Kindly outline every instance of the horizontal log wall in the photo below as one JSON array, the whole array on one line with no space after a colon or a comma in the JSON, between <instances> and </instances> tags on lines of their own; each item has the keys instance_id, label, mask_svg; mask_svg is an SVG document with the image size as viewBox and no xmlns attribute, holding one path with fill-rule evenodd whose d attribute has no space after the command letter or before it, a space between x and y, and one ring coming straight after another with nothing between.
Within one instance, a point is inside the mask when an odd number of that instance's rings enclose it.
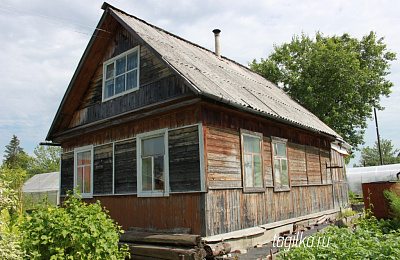
<instances>
[{"instance_id":1,"label":"horizontal log wall","mask_svg":"<svg viewBox=\"0 0 400 260\"><path fill-rule=\"evenodd\" d=\"M60 194L61 196L66 195L67 191L71 191L73 190L74 180L74 152L70 152L66 153L63 153L61 156L62 163L61 164L61 189Z\"/></svg>"},{"instance_id":2,"label":"horizontal log wall","mask_svg":"<svg viewBox=\"0 0 400 260\"><path fill-rule=\"evenodd\" d=\"M198 125L175 130L168 131L169 159L169 172L170 188L171 192L201 191L200 160L199 133Z\"/></svg>"},{"instance_id":3,"label":"horizontal log wall","mask_svg":"<svg viewBox=\"0 0 400 260\"><path fill-rule=\"evenodd\" d=\"M201 234L201 193L188 193L184 194L172 194L168 197L163 197L157 198L153 197L149 198L139 198L135 195L103 196L97 196L92 199L84 199L84 202L93 203L100 199L102 205L108 210L111 217L121 225L124 230L129 230L130 227L135 227L150 228L164 230L170 230L174 228L189 228L192 234Z\"/></svg>"},{"instance_id":4,"label":"horizontal log wall","mask_svg":"<svg viewBox=\"0 0 400 260\"><path fill-rule=\"evenodd\" d=\"M115 194L137 193L137 164L136 143L136 139L132 140L128 140L121 142L115 143L115 171L114 169Z\"/></svg>"},{"instance_id":5,"label":"horizontal log wall","mask_svg":"<svg viewBox=\"0 0 400 260\"><path fill-rule=\"evenodd\" d=\"M93 165L94 169L93 182L93 194L113 194L113 144L109 144L100 146L94 148L94 160Z\"/></svg>"}]
</instances>

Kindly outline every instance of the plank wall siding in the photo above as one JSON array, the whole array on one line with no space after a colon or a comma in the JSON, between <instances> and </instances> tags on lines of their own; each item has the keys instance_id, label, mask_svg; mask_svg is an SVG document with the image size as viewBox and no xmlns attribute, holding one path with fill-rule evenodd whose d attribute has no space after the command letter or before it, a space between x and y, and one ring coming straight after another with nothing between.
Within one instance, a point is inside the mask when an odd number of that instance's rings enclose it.
<instances>
[{"instance_id":1,"label":"plank wall siding","mask_svg":"<svg viewBox=\"0 0 400 260\"><path fill-rule=\"evenodd\" d=\"M121 114L149 105L170 99L184 94L189 93L189 89L161 63L161 61L152 54L147 48L142 45L140 47L140 78L139 89L125 95L110 100L102 103L103 65L104 62L139 45L139 42L124 29L119 26L112 38L103 56L102 62L99 63L96 70L90 81L88 88L80 102L79 107L74 113L73 117L70 123L69 128L91 123Z\"/></svg>"},{"instance_id":2,"label":"plank wall siding","mask_svg":"<svg viewBox=\"0 0 400 260\"><path fill-rule=\"evenodd\" d=\"M102 206L105 206L112 218L125 230L129 230L130 227L136 227L149 228L163 230L169 230L175 228L188 228L192 234L201 234L201 224L202 220L201 209L201 193L186 193L184 194L172 194L168 197L161 197L139 198L135 195L101 196L97 196L91 199L85 199L85 202L93 203L100 199Z\"/></svg>"},{"instance_id":3,"label":"plank wall siding","mask_svg":"<svg viewBox=\"0 0 400 260\"><path fill-rule=\"evenodd\" d=\"M264 136L263 141L263 164L265 192L243 193L240 150L240 136L239 131L208 126L205 131L206 145L208 193L206 195L206 235L213 235L242 229L328 210L333 208L333 195L331 181L327 180L325 160L329 158L329 150L288 142L288 151L289 171L291 182L291 191L274 192L271 146L271 138Z\"/></svg>"}]
</instances>

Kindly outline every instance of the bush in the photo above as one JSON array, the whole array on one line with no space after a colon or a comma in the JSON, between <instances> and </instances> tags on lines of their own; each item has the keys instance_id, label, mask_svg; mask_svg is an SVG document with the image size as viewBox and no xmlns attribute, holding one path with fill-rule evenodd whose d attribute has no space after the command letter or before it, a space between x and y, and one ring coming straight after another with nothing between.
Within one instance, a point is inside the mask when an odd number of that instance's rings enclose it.
<instances>
[{"instance_id":1,"label":"bush","mask_svg":"<svg viewBox=\"0 0 400 260\"><path fill-rule=\"evenodd\" d=\"M25 231L23 235L23 245L27 251L32 255L32 259L123 259L129 254L126 247L119 248L118 244L119 240L119 232L123 232L107 214L109 212L102 208L100 202L89 204L82 202L79 196L68 194L67 199L63 204L64 207L54 207L46 200L40 205L38 210L33 212L22 225L21 230Z\"/></svg>"},{"instance_id":2,"label":"bush","mask_svg":"<svg viewBox=\"0 0 400 260\"><path fill-rule=\"evenodd\" d=\"M395 191L394 187L389 190L386 190L384 191L384 195L389 201L390 206L392 215L395 217L400 217L400 196L396 195L399 193L400 188L398 186ZM397 194L396 192L397 189Z\"/></svg>"},{"instance_id":3,"label":"bush","mask_svg":"<svg viewBox=\"0 0 400 260\"><path fill-rule=\"evenodd\" d=\"M299 259L346 259L350 260L357 259L397 259L400 254L400 230L394 228L392 220L382 220L378 221L374 216L363 218L356 223L356 228L352 230L348 228L341 228L334 226L329 227L322 233L314 234L312 241L324 241L324 246L318 246L316 242L312 247L304 246L293 247L288 251L281 252L278 256L278 259L284 259L288 260Z\"/></svg>"}]
</instances>

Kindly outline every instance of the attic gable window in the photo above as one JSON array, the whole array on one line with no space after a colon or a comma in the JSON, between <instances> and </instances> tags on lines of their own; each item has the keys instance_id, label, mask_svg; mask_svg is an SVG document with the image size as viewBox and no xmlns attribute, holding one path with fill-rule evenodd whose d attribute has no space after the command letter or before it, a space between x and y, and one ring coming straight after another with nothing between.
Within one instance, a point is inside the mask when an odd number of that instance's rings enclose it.
<instances>
[{"instance_id":1,"label":"attic gable window","mask_svg":"<svg viewBox=\"0 0 400 260\"><path fill-rule=\"evenodd\" d=\"M103 102L111 99L125 94L137 90L139 87L139 46L138 46L124 53L105 62L103 68Z\"/></svg>"},{"instance_id":2,"label":"attic gable window","mask_svg":"<svg viewBox=\"0 0 400 260\"><path fill-rule=\"evenodd\" d=\"M241 136L242 171L243 177L243 184L245 192L263 192L264 190L262 159L262 142L263 138L261 133L252 132L247 130L242 129L240 130Z\"/></svg>"},{"instance_id":3,"label":"attic gable window","mask_svg":"<svg viewBox=\"0 0 400 260\"><path fill-rule=\"evenodd\" d=\"M289 177L288 163L287 152L287 140L282 138L272 137L272 144L273 162L274 184L274 191L285 191L290 190Z\"/></svg>"}]
</instances>

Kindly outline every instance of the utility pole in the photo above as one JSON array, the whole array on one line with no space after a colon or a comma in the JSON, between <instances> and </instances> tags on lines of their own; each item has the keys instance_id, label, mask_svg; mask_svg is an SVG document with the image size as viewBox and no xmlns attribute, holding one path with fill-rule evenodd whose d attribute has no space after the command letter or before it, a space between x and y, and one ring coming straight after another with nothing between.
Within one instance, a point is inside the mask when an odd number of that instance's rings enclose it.
<instances>
[{"instance_id":1,"label":"utility pole","mask_svg":"<svg viewBox=\"0 0 400 260\"><path fill-rule=\"evenodd\" d=\"M382 150L381 152L380 138L378 124L377 116L376 112L376 108L374 107L375 122L376 126L377 137L378 143L378 148L380 159L380 165L383 165Z\"/></svg>"}]
</instances>

